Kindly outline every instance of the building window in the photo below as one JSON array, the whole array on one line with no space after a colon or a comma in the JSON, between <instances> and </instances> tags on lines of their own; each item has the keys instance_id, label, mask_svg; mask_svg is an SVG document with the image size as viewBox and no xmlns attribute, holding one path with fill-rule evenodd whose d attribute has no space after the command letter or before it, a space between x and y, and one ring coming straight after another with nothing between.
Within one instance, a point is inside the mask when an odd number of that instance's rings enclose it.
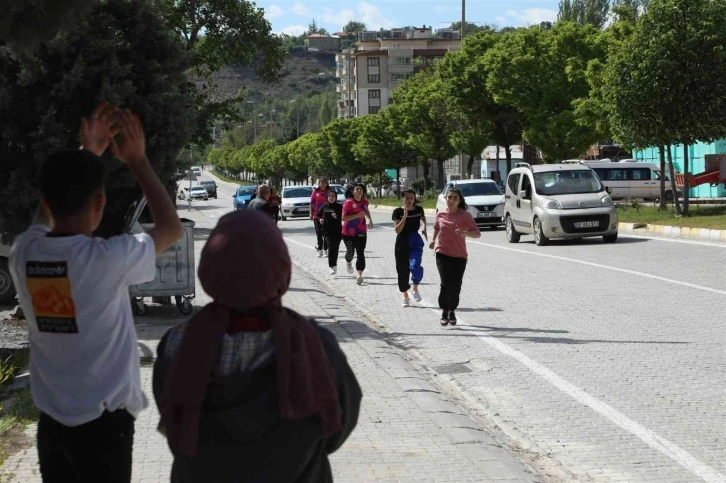
<instances>
[{"instance_id":1,"label":"building window","mask_svg":"<svg viewBox=\"0 0 726 483\"><path fill-rule=\"evenodd\" d=\"M369 109L369 113L372 114L377 114L380 110L380 106L370 106Z\"/></svg>"},{"instance_id":2,"label":"building window","mask_svg":"<svg viewBox=\"0 0 726 483\"><path fill-rule=\"evenodd\" d=\"M371 58L368 58L367 61L367 65L370 66L379 66L379 58L375 57Z\"/></svg>"},{"instance_id":3,"label":"building window","mask_svg":"<svg viewBox=\"0 0 726 483\"><path fill-rule=\"evenodd\" d=\"M409 57L398 57L400 58L396 58L396 64L399 65L410 65L411 63L411 58Z\"/></svg>"},{"instance_id":4,"label":"building window","mask_svg":"<svg viewBox=\"0 0 726 483\"><path fill-rule=\"evenodd\" d=\"M412 77L410 73L391 73L391 81L398 82L406 80Z\"/></svg>"},{"instance_id":5,"label":"building window","mask_svg":"<svg viewBox=\"0 0 726 483\"><path fill-rule=\"evenodd\" d=\"M368 83L374 84L376 83L380 83L380 75L378 74L368 74Z\"/></svg>"},{"instance_id":6,"label":"building window","mask_svg":"<svg viewBox=\"0 0 726 483\"><path fill-rule=\"evenodd\" d=\"M379 95L381 94L380 89L372 89L368 91L368 98L371 99L378 99L382 96Z\"/></svg>"}]
</instances>

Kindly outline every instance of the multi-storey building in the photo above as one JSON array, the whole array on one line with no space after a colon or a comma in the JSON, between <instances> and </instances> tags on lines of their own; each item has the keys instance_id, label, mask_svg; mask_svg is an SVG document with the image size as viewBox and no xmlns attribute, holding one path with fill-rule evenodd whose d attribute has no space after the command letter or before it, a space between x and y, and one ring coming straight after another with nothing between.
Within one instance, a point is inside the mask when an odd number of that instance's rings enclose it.
<instances>
[{"instance_id":1,"label":"multi-storey building","mask_svg":"<svg viewBox=\"0 0 726 483\"><path fill-rule=\"evenodd\" d=\"M446 53L460 48L461 38L459 30L441 29L434 34L432 27L424 26L420 28L409 27L387 30L358 32L358 39L354 48L340 53L336 57L337 64L336 76L341 80L336 89L340 96L338 104L338 118L348 118L373 114L391 103L392 93L404 81L420 70L429 67L436 61L443 58Z\"/></svg>"}]
</instances>

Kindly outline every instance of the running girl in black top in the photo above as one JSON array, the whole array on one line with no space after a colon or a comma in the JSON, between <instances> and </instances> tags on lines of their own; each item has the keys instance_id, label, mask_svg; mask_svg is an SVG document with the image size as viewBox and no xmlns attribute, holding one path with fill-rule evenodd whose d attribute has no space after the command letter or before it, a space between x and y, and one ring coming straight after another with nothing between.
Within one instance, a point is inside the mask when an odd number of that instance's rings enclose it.
<instances>
[{"instance_id":1,"label":"running girl in black top","mask_svg":"<svg viewBox=\"0 0 726 483\"><path fill-rule=\"evenodd\" d=\"M403 295L402 307L409 307L409 298L408 291L411 287L409 279L413 282L413 297L416 302L421 302L421 297L418 287L423 277L424 270L421 264L424 246L424 242L419 232L422 222L423 226L422 234L428 241L426 226L426 218L423 208L416 205L416 196L414 191L410 190L402 191L403 207L394 210L392 217L397 235L394 250L399 290Z\"/></svg>"},{"instance_id":2,"label":"running girl in black top","mask_svg":"<svg viewBox=\"0 0 726 483\"><path fill-rule=\"evenodd\" d=\"M333 191L327 192L327 202L319 209L317 214L320 221L328 248L328 259L330 271L329 273L333 275L337 273L337 264L339 248L342 238L342 205L337 202L337 194Z\"/></svg>"}]
</instances>

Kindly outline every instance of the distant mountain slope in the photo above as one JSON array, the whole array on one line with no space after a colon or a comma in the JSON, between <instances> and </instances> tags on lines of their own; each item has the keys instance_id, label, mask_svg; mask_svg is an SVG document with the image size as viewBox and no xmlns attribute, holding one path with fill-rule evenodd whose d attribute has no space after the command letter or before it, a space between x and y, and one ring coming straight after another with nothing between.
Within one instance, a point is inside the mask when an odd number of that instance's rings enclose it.
<instances>
[{"instance_id":1,"label":"distant mountain slope","mask_svg":"<svg viewBox=\"0 0 726 483\"><path fill-rule=\"evenodd\" d=\"M301 50L292 50L283 67L284 76L279 83L267 84L260 81L252 69L248 67L229 66L214 74L213 78L217 88L216 99L227 99L236 96L240 89L246 90L246 99L258 102L273 98L286 99L334 90L336 82L334 77L335 63L335 57L334 53L318 52L309 52ZM195 79L199 87L206 82L204 79ZM316 78L320 72L326 72L327 76L320 78Z\"/></svg>"}]
</instances>

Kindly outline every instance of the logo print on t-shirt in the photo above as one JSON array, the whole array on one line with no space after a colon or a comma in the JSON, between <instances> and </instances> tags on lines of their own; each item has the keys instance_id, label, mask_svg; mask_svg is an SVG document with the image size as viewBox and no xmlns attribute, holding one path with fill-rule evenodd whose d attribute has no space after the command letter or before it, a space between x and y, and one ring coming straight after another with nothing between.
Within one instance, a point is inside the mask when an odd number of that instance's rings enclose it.
<instances>
[{"instance_id":1,"label":"logo print on t-shirt","mask_svg":"<svg viewBox=\"0 0 726 483\"><path fill-rule=\"evenodd\" d=\"M34 315L40 332L59 333L78 333L78 328L76 324L76 312L74 302L71 295L71 289L66 262L26 262L27 289L32 299Z\"/></svg>"}]
</instances>

